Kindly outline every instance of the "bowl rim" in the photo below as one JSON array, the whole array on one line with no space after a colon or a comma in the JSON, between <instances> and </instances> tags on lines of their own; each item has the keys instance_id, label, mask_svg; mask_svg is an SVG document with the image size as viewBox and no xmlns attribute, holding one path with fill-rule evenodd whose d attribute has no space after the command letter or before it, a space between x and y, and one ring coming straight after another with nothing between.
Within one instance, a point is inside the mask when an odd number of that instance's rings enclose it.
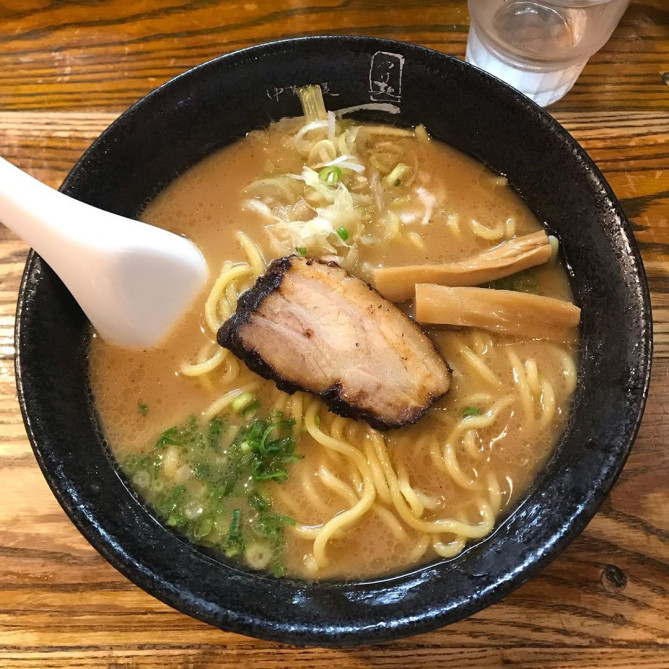
<instances>
[{"instance_id":1,"label":"bowl rim","mask_svg":"<svg viewBox=\"0 0 669 669\"><path fill-rule=\"evenodd\" d=\"M142 589L175 609L225 630L233 631L268 640L303 645L339 646L387 641L432 630L471 615L506 596L533 577L564 550L593 517L618 477L628 457L639 429L648 393L652 355L652 324L649 289L640 253L634 236L620 204L603 175L582 147L553 117L515 89L493 76L448 54L410 43L374 37L346 35L317 35L271 41L227 53L193 67L165 82L133 104L106 128L82 155L59 188L67 192L77 172L108 136L121 128L148 102L179 84L185 78L225 62L243 61L250 57L259 58L301 45L317 42L339 46L374 43L381 50L399 49L442 59L452 67L474 68L480 76L495 81L494 86L502 86L515 104L531 108L534 113L540 113L565 144L578 154L586 169L591 171L620 221L620 232L629 246L641 293L639 309L644 334L640 353L642 386L638 400L638 409L630 425L623 452L589 500L568 520L510 576L500 578L480 596L471 598L455 609L439 610L427 603L422 617L403 617L390 625L350 631L324 626L314 633L291 625L268 625L265 620L242 615L214 618L208 610L176 589L166 589L163 581L152 570L138 568L121 546L116 545L91 522L88 514L59 483L45 460L28 408L30 390L26 386L23 371L29 363L24 357L23 348L27 285L36 263L41 260L33 250L29 253L19 289L15 330L16 348L15 367L19 402L27 434L40 468L56 498L79 531L109 563Z\"/></svg>"}]
</instances>

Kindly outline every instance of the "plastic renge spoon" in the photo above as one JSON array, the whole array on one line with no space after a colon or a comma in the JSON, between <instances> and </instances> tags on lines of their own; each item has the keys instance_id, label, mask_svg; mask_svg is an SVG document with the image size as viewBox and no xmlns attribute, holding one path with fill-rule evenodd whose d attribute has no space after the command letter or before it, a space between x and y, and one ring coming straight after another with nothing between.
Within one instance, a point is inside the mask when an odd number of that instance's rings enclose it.
<instances>
[{"instance_id":1,"label":"plastic renge spoon","mask_svg":"<svg viewBox=\"0 0 669 669\"><path fill-rule=\"evenodd\" d=\"M201 251L189 240L156 227L107 212L78 201L52 189L0 158L0 221L30 245L54 270L70 291L102 338L114 344L137 347L150 347L158 344L186 311L207 280L208 268Z\"/></svg>"}]
</instances>

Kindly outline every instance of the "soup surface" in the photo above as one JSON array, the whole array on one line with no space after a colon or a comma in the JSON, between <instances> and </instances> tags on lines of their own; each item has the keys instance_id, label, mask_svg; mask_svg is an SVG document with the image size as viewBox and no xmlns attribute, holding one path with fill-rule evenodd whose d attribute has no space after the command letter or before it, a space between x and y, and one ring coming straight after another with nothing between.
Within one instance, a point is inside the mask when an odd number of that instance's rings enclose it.
<instances>
[{"instance_id":1,"label":"soup surface","mask_svg":"<svg viewBox=\"0 0 669 669\"><path fill-rule=\"evenodd\" d=\"M453 371L452 388L418 423L385 432L330 413L320 399L302 392L290 396L248 370L243 363L215 343L215 330L235 309L238 295L251 286L268 260L293 253L335 257L350 273L371 282L374 267L448 262L469 257L542 227L502 177L448 146L428 138L423 129L405 131L357 124L328 116L329 128L303 119L284 120L210 156L173 181L145 210L141 219L192 239L205 253L212 277L193 309L160 347L149 350L122 349L93 336L90 352L90 379L99 415L110 446L134 488L164 522L197 543L208 546L252 568L299 577L360 579L400 571L437 558L453 556L492 531L495 521L525 491L563 432L575 383L574 336L532 341L473 328L424 328ZM494 286L572 301L565 269L557 259L497 282ZM412 314L413 304L401 305Z\"/></svg>"}]
</instances>

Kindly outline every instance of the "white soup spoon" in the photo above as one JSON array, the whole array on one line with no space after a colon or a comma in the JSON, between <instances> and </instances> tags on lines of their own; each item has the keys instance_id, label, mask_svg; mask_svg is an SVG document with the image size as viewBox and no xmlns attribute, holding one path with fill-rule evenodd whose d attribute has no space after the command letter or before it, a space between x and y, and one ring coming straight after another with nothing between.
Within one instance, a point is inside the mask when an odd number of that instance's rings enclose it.
<instances>
[{"instance_id":1,"label":"white soup spoon","mask_svg":"<svg viewBox=\"0 0 669 669\"><path fill-rule=\"evenodd\" d=\"M107 212L73 199L47 186L0 158L0 221L30 245L54 270L70 291L102 338L117 345L137 347L151 347L157 345L184 314L209 277L207 264L200 250L189 240L156 227Z\"/></svg>"}]
</instances>

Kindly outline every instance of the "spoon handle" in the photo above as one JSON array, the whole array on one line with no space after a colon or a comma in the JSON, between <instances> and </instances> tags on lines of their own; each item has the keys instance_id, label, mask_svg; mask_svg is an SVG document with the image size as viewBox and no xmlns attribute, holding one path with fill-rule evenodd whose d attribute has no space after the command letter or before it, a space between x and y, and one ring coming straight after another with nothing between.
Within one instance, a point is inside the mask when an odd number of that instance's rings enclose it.
<instances>
[{"instance_id":1,"label":"spoon handle","mask_svg":"<svg viewBox=\"0 0 669 669\"><path fill-rule=\"evenodd\" d=\"M69 197L47 186L0 158L0 220L37 251L63 281L98 331L108 340L127 345L142 346L155 344L175 321L202 287L207 277L207 266L202 254L192 242L162 229L104 211Z\"/></svg>"}]
</instances>

